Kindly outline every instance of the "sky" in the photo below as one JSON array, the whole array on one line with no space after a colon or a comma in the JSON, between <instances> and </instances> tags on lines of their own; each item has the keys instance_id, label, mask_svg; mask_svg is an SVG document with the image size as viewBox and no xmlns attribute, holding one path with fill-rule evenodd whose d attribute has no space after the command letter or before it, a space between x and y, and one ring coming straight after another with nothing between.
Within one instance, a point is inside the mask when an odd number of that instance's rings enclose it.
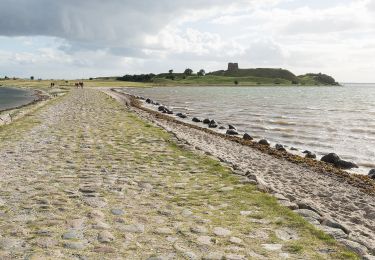
<instances>
[{"instance_id":1,"label":"sky","mask_svg":"<svg viewBox=\"0 0 375 260\"><path fill-rule=\"evenodd\" d=\"M219 0L104 0L0 0L0 76L71 79L104 76L114 76L139 73L160 73L172 69L177 72L189 68L195 71L203 68L207 72L226 68L228 62L238 62L241 68L267 67L287 69L298 75L310 72L315 73L321 72L331 75L340 82L375 82L375 0Z\"/></svg>"}]
</instances>

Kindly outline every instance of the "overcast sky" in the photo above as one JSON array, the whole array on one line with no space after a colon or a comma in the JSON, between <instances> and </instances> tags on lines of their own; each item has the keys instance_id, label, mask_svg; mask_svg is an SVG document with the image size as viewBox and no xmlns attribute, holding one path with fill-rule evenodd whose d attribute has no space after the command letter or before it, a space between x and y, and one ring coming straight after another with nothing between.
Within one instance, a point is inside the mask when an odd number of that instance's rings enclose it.
<instances>
[{"instance_id":1,"label":"overcast sky","mask_svg":"<svg viewBox=\"0 0 375 260\"><path fill-rule=\"evenodd\" d=\"M74 78L131 74L135 73L164 72L169 70L182 71L188 67L196 71L202 68L208 71L225 69L228 61L238 62L241 68L254 67L267 67L286 68L297 74L303 74L309 72L321 72L333 75L339 82L375 82L375 0L222 0L71 0L0 0L0 76L11 76L28 77L32 75L38 78Z\"/></svg>"}]
</instances>

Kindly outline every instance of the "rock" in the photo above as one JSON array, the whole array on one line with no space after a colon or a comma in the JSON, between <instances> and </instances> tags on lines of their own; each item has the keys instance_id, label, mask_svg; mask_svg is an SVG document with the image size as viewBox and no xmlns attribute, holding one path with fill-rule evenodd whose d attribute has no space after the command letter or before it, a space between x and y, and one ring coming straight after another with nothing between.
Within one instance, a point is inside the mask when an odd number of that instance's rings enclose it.
<instances>
[{"instance_id":1,"label":"rock","mask_svg":"<svg viewBox=\"0 0 375 260\"><path fill-rule=\"evenodd\" d=\"M340 158L337 154L333 153L330 153L326 155L321 158L321 161L328 163L335 164L340 160Z\"/></svg>"},{"instance_id":2,"label":"rock","mask_svg":"<svg viewBox=\"0 0 375 260\"><path fill-rule=\"evenodd\" d=\"M246 132L243 136L243 139L246 140L253 140L253 138L247 133Z\"/></svg>"},{"instance_id":3,"label":"rock","mask_svg":"<svg viewBox=\"0 0 375 260\"><path fill-rule=\"evenodd\" d=\"M333 221L329 219L325 219L325 218L321 221L321 225L330 226L328 227L337 228L343 230L346 234L350 234L350 229L345 226Z\"/></svg>"},{"instance_id":4,"label":"rock","mask_svg":"<svg viewBox=\"0 0 375 260\"><path fill-rule=\"evenodd\" d=\"M211 120L209 119L204 119L203 122L205 124L210 124Z\"/></svg>"},{"instance_id":5,"label":"rock","mask_svg":"<svg viewBox=\"0 0 375 260\"><path fill-rule=\"evenodd\" d=\"M302 217L315 219L316 220L320 222L321 217L320 216L319 214L311 210L307 209L296 209L298 210L294 210L294 212L302 216Z\"/></svg>"},{"instance_id":6,"label":"rock","mask_svg":"<svg viewBox=\"0 0 375 260\"><path fill-rule=\"evenodd\" d=\"M297 204L289 201L290 200L281 200L280 199L279 204L292 210L298 209L299 208Z\"/></svg>"},{"instance_id":7,"label":"rock","mask_svg":"<svg viewBox=\"0 0 375 260\"><path fill-rule=\"evenodd\" d=\"M209 236L200 236L197 238L197 242L202 245L206 245L208 246L212 245L212 241L213 241L211 237Z\"/></svg>"},{"instance_id":8,"label":"rock","mask_svg":"<svg viewBox=\"0 0 375 260\"><path fill-rule=\"evenodd\" d=\"M359 168L355 163L343 160L339 160L339 161L335 163L335 166L342 169L346 169Z\"/></svg>"},{"instance_id":9,"label":"rock","mask_svg":"<svg viewBox=\"0 0 375 260\"><path fill-rule=\"evenodd\" d=\"M202 260L220 260L224 259L224 257L223 253L217 252L211 252L207 254L208 255L203 256Z\"/></svg>"},{"instance_id":10,"label":"rock","mask_svg":"<svg viewBox=\"0 0 375 260\"><path fill-rule=\"evenodd\" d=\"M157 110L162 112L166 110L167 108L163 106L159 106L158 108L159 109Z\"/></svg>"},{"instance_id":11,"label":"rock","mask_svg":"<svg viewBox=\"0 0 375 260\"><path fill-rule=\"evenodd\" d=\"M187 217L189 217L193 215L193 212L188 209L184 209L181 213L182 216L186 218Z\"/></svg>"},{"instance_id":12,"label":"rock","mask_svg":"<svg viewBox=\"0 0 375 260\"><path fill-rule=\"evenodd\" d=\"M213 229L213 233L217 236L226 237L224 236L229 236L231 233L231 231L227 229L220 227L216 227Z\"/></svg>"},{"instance_id":13,"label":"rock","mask_svg":"<svg viewBox=\"0 0 375 260\"><path fill-rule=\"evenodd\" d=\"M311 151L307 150L306 150L301 153L306 154L311 153Z\"/></svg>"},{"instance_id":14,"label":"rock","mask_svg":"<svg viewBox=\"0 0 375 260\"><path fill-rule=\"evenodd\" d=\"M176 116L182 118L183 119L188 117L184 114L182 113L177 113Z\"/></svg>"},{"instance_id":15,"label":"rock","mask_svg":"<svg viewBox=\"0 0 375 260\"><path fill-rule=\"evenodd\" d=\"M305 158L316 159L317 158L316 154L315 154L311 152L307 153L306 152Z\"/></svg>"},{"instance_id":16,"label":"rock","mask_svg":"<svg viewBox=\"0 0 375 260\"><path fill-rule=\"evenodd\" d=\"M97 253L104 253L108 254L113 253L116 251L114 248L107 246L98 246L94 247L93 251Z\"/></svg>"},{"instance_id":17,"label":"rock","mask_svg":"<svg viewBox=\"0 0 375 260\"><path fill-rule=\"evenodd\" d=\"M356 242L349 240L345 239L342 239L338 241L347 247L347 248L361 256L363 256L367 254L367 248L364 246Z\"/></svg>"},{"instance_id":18,"label":"rock","mask_svg":"<svg viewBox=\"0 0 375 260\"><path fill-rule=\"evenodd\" d=\"M240 211L240 215L244 216L248 216L253 214L255 212L251 211Z\"/></svg>"},{"instance_id":19,"label":"rock","mask_svg":"<svg viewBox=\"0 0 375 260\"><path fill-rule=\"evenodd\" d=\"M127 225L122 228L121 230L126 231L124 232L135 233L143 233L145 228L143 224L130 224L132 225Z\"/></svg>"},{"instance_id":20,"label":"rock","mask_svg":"<svg viewBox=\"0 0 375 260\"><path fill-rule=\"evenodd\" d=\"M67 242L69 243L64 243L64 247L69 249L73 249L78 250L83 249L87 246L84 243L80 242Z\"/></svg>"},{"instance_id":21,"label":"rock","mask_svg":"<svg viewBox=\"0 0 375 260\"><path fill-rule=\"evenodd\" d=\"M204 234L208 232L206 227L202 226L193 226L195 227L191 227L191 229L190 229L192 233L200 234Z\"/></svg>"},{"instance_id":22,"label":"rock","mask_svg":"<svg viewBox=\"0 0 375 260\"><path fill-rule=\"evenodd\" d=\"M243 243L242 239L235 237L231 237L229 240L231 243L239 245L243 244Z\"/></svg>"},{"instance_id":23,"label":"rock","mask_svg":"<svg viewBox=\"0 0 375 260\"><path fill-rule=\"evenodd\" d=\"M215 120L211 120L209 124L209 128L217 128L218 126L217 122Z\"/></svg>"},{"instance_id":24,"label":"rock","mask_svg":"<svg viewBox=\"0 0 375 260\"><path fill-rule=\"evenodd\" d=\"M192 121L197 123L202 122L202 120L196 117L193 117Z\"/></svg>"},{"instance_id":25,"label":"rock","mask_svg":"<svg viewBox=\"0 0 375 260\"><path fill-rule=\"evenodd\" d=\"M229 129L233 130L237 130L235 126L234 128L234 126L229 124L228 127Z\"/></svg>"},{"instance_id":26,"label":"rock","mask_svg":"<svg viewBox=\"0 0 375 260\"><path fill-rule=\"evenodd\" d=\"M298 149L294 147L291 147L290 150L294 151L298 151Z\"/></svg>"},{"instance_id":27,"label":"rock","mask_svg":"<svg viewBox=\"0 0 375 260\"><path fill-rule=\"evenodd\" d=\"M154 233L162 235L169 235L174 234L174 231L167 227L161 227L157 228L154 232Z\"/></svg>"},{"instance_id":28,"label":"rock","mask_svg":"<svg viewBox=\"0 0 375 260\"><path fill-rule=\"evenodd\" d=\"M239 134L236 130L232 129L228 129L226 132L227 135L238 135Z\"/></svg>"},{"instance_id":29,"label":"rock","mask_svg":"<svg viewBox=\"0 0 375 260\"><path fill-rule=\"evenodd\" d=\"M267 250L268 251L277 251L282 249L282 245L280 244L262 244L263 248Z\"/></svg>"},{"instance_id":30,"label":"rock","mask_svg":"<svg viewBox=\"0 0 375 260\"><path fill-rule=\"evenodd\" d=\"M329 153L321 158L321 161L332 164L337 168L346 169L358 168L358 167L355 163L343 160L336 154L334 153Z\"/></svg>"},{"instance_id":31,"label":"rock","mask_svg":"<svg viewBox=\"0 0 375 260\"><path fill-rule=\"evenodd\" d=\"M101 232L98 235L98 241L102 243L108 243L112 242L115 238L109 231L105 230Z\"/></svg>"},{"instance_id":32,"label":"rock","mask_svg":"<svg viewBox=\"0 0 375 260\"><path fill-rule=\"evenodd\" d=\"M225 254L225 259L228 260L243 260L247 259L244 255L228 254L226 256Z\"/></svg>"},{"instance_id":33,"label":"rock","mask_svg":"<svg viewBox=\"0 0 375 260\"><path fill-rule=\"evenodd\" d=\"M146 103L150 104L154 102L150 99L148 97L146 100Z\"/></svg>"},{"instance_id":34,"label":"rock","mask_svg":"<svg viewBox=\"0 0 375 260\"><path fill-rule=\"evenodd\" d=\"M110 229L110 225L101 221L97 221L96 224L95 224L91 227L98 230L103 230Z\"/></svg>"},{"instance_id":35,"label":"rock","mask_svg":"<svg viewBox=\"0 0 375 260\"><path fill-rule=\"evenodd\" d=\"M276 144L275 146L276 150L281 151L286 151L286 150L283 145L279 144Z\"/></svg>"},{"instance_id":36,"label":"rock","mask_svg":"<svg viewBox=\"0 0 375 260\"><path fill-rule=\"evenodd\" d=\"M375 169L373 169L369 171L368 175L370 178L375 180Z\"/></svg>"},{"instance_id":37,"label":"rock","mask_svg":"<svg viewBox=\"0 0 375 260\"><path fill-rule=\"evenodd\" d=\"M77 239L81 238L81 234L78 233L74 230L70 230L72 231L69 231L63 234L62 237L64 239L69 240L73 239Z\"/></svg>"},{"instance_id":38,"label":"rock","mask_svg":"<svg viewBox=\"0 0 375 260\"><path fill-rule=\"evenodd\" d=\"M281 240L286 241L295 240L299 239L299 237L296 231L289 228L283 228L275 231L275 236Z\"/></svg>"},{"instance_id":39,"label":"rock","mask_svg":"<svg viewBox=\"0 0 375 260\"><path fill-rule=\"evenodd\" d=\"M113 215L117 215L118 216L126 214L125 213L125 211L121 209L112 209L111 212Z\"/></svg>"},{"instance_id":40,"label":"rock","mask_svg":"<svg viewBox=\"0 0 375 260\"><path fill-rule=\"evenodd\" d=\"M225 130L227 128L224 126L220 126L219 129L221 130Z\"/></svg>"},{"instance_id":41,"label":"rock","mask_svg":"<svg viewBox=\"0 0 375 260\"><path fill-rule=\"evenodd\" d=\"M270 145L269 141L265 139L261 139L258 143L262 145L269 146L270 146Z\"/></svg>"},{"instance_id":42,"label":"rock","mask_svg":"<svg viewBox=\"0 0 375 260\"><path fill-rule=\"evenodd\" d=\"M348 236L342 229L334 228L328 226L320 225L322 226L317 226L317 228L323 231L334 238L335 239L346 239Z\"/></svg>"}]
</instances>

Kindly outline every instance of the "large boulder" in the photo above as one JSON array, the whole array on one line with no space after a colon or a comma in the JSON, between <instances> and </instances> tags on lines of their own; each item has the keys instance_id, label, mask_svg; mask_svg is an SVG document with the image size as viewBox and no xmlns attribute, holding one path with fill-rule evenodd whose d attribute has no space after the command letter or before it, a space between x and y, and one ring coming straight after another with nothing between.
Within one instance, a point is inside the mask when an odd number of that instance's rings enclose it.
<instances>
[{"instance_id":1,"label":"large boulder","mask_svg":"<svg viewBox=\"0 0 375 260\"><path fill-rule=\"evenodd\" d=\"M284 146L280 144L276 144L275 146L276 150L281 151L286 151L285 147Z\"/></svg>"},{"instance_id":2,"label":"large boulder","mask_svg":"<svg viewBox=\"0 0 375 260\"><path fill-rule=\"evenodd\" d=\"M148 97L146 100L146 103L150 104L154 102L150 99Z\"/></svg>"},{"instance_id":3,"label":"large boulder","mask_svg":"<svg viewBox=\"0 0 375 260\"><path fill-rule=\"evenodd\" d=\"M235 126L229 124L228 127L228 128L233 130L237 130Z\"/></svg>"},{"instance_id":4,"label":"large boulder","mask_svg":"<svg viewBox=\"0 0 375 260\"><path fill-rule=\"evenodd\" d=\"M188 118L187 117L185 114L181 113L177 113L176 116L184 119L184 118Z\"/></svg>"},{"instance_id":5,"label":"large boulder","mask_svg":"<svg viewBox=\"0 0 375 260\"><path fill-rule=\"evenodd\" d=\"M243 139L246 140L253 140L253 138L247 133L246 132L243 136Z\"/></svg>"},{"instance_id":6,"label":"large boulder","mask_svg":"<svg viewBox=\"0 0 375 260\"><path fill-rule=\"evenodd\" d=\"M209 124L209 128L217 128L218 126L217 122L215 120L211 120Z\"/></svg>"},{"instance_id":7,"label":"large boulder","mask_svg":"<svg viewBox=\"0 0 375 260\"><path fill-rule=\"evenodd\" d=\"M333 153L330 153L326 155L321 158L321 161L328 163L335 164L340 160L340 158L337 154Z\"/></svg>"},{"instance_id":8,"label":"large boulder","mask_svg":"<svg viewBox=\"0 0 375 260\"><path fill-rule=\"evenodd\" d=\"M226 132L227 135L238 135L239 134L236 130L232 129L228 129Z\"/></svg>"},{"instance_id":9,"label":"large boulder","mask_svg":"<svg viewBox=\"0 0 375 260\"><path fill-rule=\"evenodd\" d=\"M258 143L262 145L269 146L270 146L270 145L269 141L265 139L261 139Z\"/></svg>"},{"instance_id":10,"label":"large boulder","mask_svg":"<svg viewBox=\"0 0 375 260\"><path fill-rule=\"evenodd\" d=\"M336 154L334 153L329 153L321 158L321 161L332 164L337 168L346 169L358 168L358 167L355 163L343 160Z\"/></svg>"},{"instance_id":11,"label":"large boulder","mask_svg":"<svg viewBox=\"0 0 375 260\"><path fill-rule=\"evenodd\" d=\"M316 154L313 153L309 151L310 152L306 153L305 158L316 159L317 158Z\"/></svg>"},{"instance_id":12,"label":"large boulder","mask_svg":"<svg viewBox=\"0 0 375 260\"><path fill-rule=\"evenodd\" d=\"M203 120L203 123L206 124L210 124L211 120L206 118L206 119Z\"/></svg>"},{"instance_id":13,"label":"large boulder","mask_svg":"<svg viewBox=\"0 0 375 260\"><path fill-rule=\"evenodd\" d=\"M375 169L373 169L369 171L368 176L373 179L375 180Z\"/></svg>"},{"instance_id":14,"label":"large boulder","mask_svg":"<svg viewBox=\"0 0 375 260\"><path fill-rule=\"evenodd\" d=\"M195 116L192 120L192 121L197 123L202 122L202 120L196 117Z\"/></svg>"},{"instance_id":15,"label":"large boulder","mask_svg":"<svg viewBox=\"0 0 375 260\"><path fill-rule=\"evenodd\" d=\"M342 169L346 169L359 168L355 163L343 160L340 160L335 163L335 166Z\"/></svg>"}]
</instances>

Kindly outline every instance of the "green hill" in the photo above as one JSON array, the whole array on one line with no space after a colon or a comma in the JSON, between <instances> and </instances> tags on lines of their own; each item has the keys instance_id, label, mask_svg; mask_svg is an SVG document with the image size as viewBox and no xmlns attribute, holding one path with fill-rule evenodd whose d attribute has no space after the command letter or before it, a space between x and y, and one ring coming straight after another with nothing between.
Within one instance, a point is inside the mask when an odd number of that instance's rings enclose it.
<instances>
[{"instance_id":1,"label":"green hill","mask_svg":"<svg viewBox=\"0 0 375 260\"><path fill-rule=\"evenodd\" d=\"M283 69L265 68L255 68L253 69L247 69L225 70L227 71L222 70L209 73L207 75L223 76L232 77L254 77L265 78L278 79L282 79L290 81L294 81L298 82L298 77L291 72L287 70Z\"/></svg>"},{"instance_id":2,"label":"green hill","mask_svg":"<svg viewBox=\"0 0 375 260\"><path fill-rule=\"evenodd\" d=\"M168 73L162 73L157 75L153 74L131 75L125 75L116 79L121 81L144 82L159 85L242 85L251 86L256 85L284 85L288 86L293 85L308 85L312 86L319 85L338 85L338 83L330 76L321 73L315 74L311 73L299 76L297 76L288 70L277 68L262 68L242 69L238 68L238 63L228 63L228 70L221 70L199 75L192 73L192 70L188 69L191 73L173 73L173 69Z\"/></svg>"}]
</instances>

